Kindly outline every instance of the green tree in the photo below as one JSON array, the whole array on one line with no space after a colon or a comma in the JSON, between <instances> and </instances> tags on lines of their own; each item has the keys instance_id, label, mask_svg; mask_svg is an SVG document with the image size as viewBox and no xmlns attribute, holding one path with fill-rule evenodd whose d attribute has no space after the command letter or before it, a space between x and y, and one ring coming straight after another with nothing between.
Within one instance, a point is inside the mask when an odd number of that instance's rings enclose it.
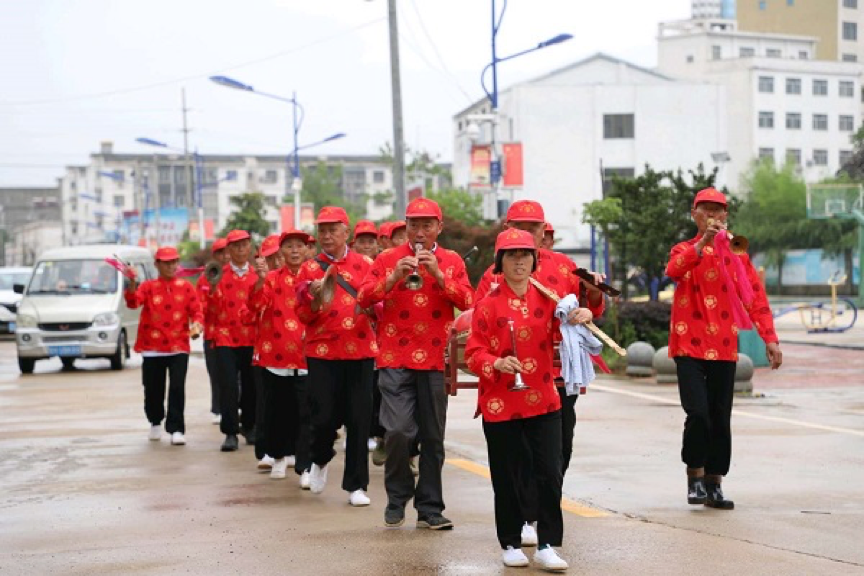
<instances>
[{"instance_id":1,"label":"green tree","mask_svg":"<svg viewBox=\"0 0 864 576\"><path fill-rule=\"evenodd\" d=\"M265 209L264 194L260 192L250 192L231 197L230 201L237 209L229 217L220 235L225 237L229 231L236 229L246 230L259 240L267 236L270 232L270 226L263 216Z\"/></svg>"},{"instance_id":2,"label":"green tree","mask_svg":"<svg viewBox=\"0 0 864 576\"><path fill-rule=\"evenodd\" d=\"M325 206L339 206L345 208L352 223L365 216L365 207L361 202L353 203L347 201L342 187L343 175L343 169L341 165L328 164L323 161L319 161L313 166L301 166L301 172L302 180L301 203L312 203L316 212ZM293 194L282 199L284 203L293 204L294 200Z\"/></svg>"},{"instance_id":3,"label":"green tree","mask_svg":"<svg viewBox=\"0 0 864 576\"><path fill-rule=\"evenodd\" d=\"M485 222L482 216L482 196L464 190L451 188L428 193L427 197L439 204L442 210L446 224L457 220L470 227L480 225Z\"/></svg>"}]
</instances>

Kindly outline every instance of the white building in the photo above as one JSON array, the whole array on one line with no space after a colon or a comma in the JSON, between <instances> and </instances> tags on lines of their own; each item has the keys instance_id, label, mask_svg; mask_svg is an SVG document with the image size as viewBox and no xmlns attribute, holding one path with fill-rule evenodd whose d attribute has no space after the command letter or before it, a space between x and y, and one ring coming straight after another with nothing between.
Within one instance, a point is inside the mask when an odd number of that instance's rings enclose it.
<instances>
[{"instance_id":1,"label":"white building","mask_svg":"<svg viewBox=\"0 0 864 576\"><path fill-rule=\"evenodd\" d=\"M810 183L834 175L852 151L850 137L861 123L861 105L857 96L861 88L862 64L814 60L818 39L811 37L737 31L735 22L726 20L704 20L666 23L659 25L658 71L673 77L716 84L726 89L729 164L725 168L730 188L737 188L740 176L755 157L772 158L778 165L790 161L801 167L802 176Z\"/></svg>"},{"instance_id":2,"label":"white building","mask_svg":"<svg viewBox=\"0 0 864 576\"><path fill-rule=\"evenodd\" d=\"M514 86L500 94L498 140L520 142L523 146L524 188L510 191L510 201L528 197L541 202L562 249L587 250L590 245L590 229L581 223L583 204L602 197L603 180L614 174L630 176L642 173L646 164L657 170L692 168L703 162L708 170L714 167L710 154L728 149L725 88L707 82L678 80L603 54L599 54L535 79ZM454 152L453 175L455 186L468 187L471 173L470 158L472 141L466 132L470 116L489 112L489 101L483 100L456 115L454 119ZM487 124L478 142L488 141L490 128Z\"/></svg>"},{"instance_id":3,"label":"white building","mask_svg":"<svg viewBox=\"0 0 864 576\"><path fill-rule=\"evenodd\" d=\"M33 266L37 259L44 251L62 246L62 224L58 221L36 221L23 224L16 228L6 247L6 260L8 266Z\"/></svg>"}]
</instances>

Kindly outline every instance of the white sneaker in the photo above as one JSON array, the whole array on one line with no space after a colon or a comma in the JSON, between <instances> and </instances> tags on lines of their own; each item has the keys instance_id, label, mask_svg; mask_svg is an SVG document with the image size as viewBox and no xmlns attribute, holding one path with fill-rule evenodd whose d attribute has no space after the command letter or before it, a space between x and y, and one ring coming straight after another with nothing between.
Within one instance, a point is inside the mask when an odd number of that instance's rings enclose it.
<instances>
[{"instance_id":1,"label":"white sneaker","mask_svg":"<svg viewBox=\"0 0 864 576\"><path fill-rule=\"evenodd\" d=\"M328 467L326 464L323 468L313 463L310 472L310 491L317 494L323 492L326 485Z\"/></svg>"},{"instance_id":2,"label":"white sneaker","mask_svg":"<svg viewBox=\"0 0 864 576\"><path fill-rule=\"evenodd\" d=\"M150 430L148 434L148 439L151 441L159 441L161 438L161 434L162 434L160 425L151 425Z\"/></svg>"},{"instance_id":3,"label":"white sneaker","mask_svg":"<svg viewBox=\"0 0 864 576\"><path fill-rule=\"evenodd\" d=\"M211 424L217 425L221 423L221 414L219 414L211 413Z\"/></svg>"},{"instance_id":4,"label":"white sneaker","mask_svg":"<svg viewBox=\"0 0 864 576\"><path fill-rule=\"evenodd\" d=\"M266 472L271 471L275 462L275 459L269 456L265 455L257 464L257 469L262 472Z\"/></svg>"},{"instance_id":5,"label":"white sneaker","mask_svg":"<svg viewBox=\"0 0 864 576\"><path fill-rule=\"evenodd\" d=\"M550 546L537 550L533 557L534 562L540 566L543 570L556 572L567 570L569 566L567 562L559 556L555 550Z\"/></svg>"},{"instance_id":6,"label":"white sneaker","mask_svg":"<svg viewBox=\"0 0 864 576\"><path fill-rule=\"evenodd\" d=\"M367 444L369 453L375 450L377 446L377 440L373 438L369 438Z\"/></svg>"},{"instance_id":7,"label":"white sneaker","mask_svg":"<svg viewBox=\"0 0 864 576\"><path fill-rule=\"evenodd\" d=\"M358 507L368 506L371 502L370 498L368 497L362 489L358 489L351 493L349 497L349 502L351 506Z\"/></svg>"},{"instance_id":8,"label":"white sneaker","mask_svg":"<svg viewBox=\"0 0 864 576\"><path fill-rule=\"evenodd\" d=\"M310 490L311 473L307 470L302 473L300 477L299 483L302 490Z\"/></svg>"},{"instance_id":9,"label":"white sneaker","mask_svg":"<svg viewBox=\"0 0 864 576\"><path fill-rule=\"evenodd\" d=\"M284 479L286 476L287 462L287 458L282 458L277 460L273 463L272 468L270 474L270 479Z\"/></svg>"},{"instance_id":10,"label":"white sneaker","mask_svg":"<svg viewBox=\"0 0 864 576\"><path fill-rule=\"evenodd\" d=\"M526 522L523 526L521 534L521 543L523 547L532 547L537 546L538 542L537 532L531 524Z\"/></svg>"},{"instance_id":11,"label":"white sneaker","mask_svg":"<svg viewBox=\"0 0 864 576\"><path fill-rule=\"evenodd\" d=\"M510 567L525 567L529 565L529 561L527 557L521 549L515 549L511 546L508 546L506 550L503 551L502 556L503 565Z\"/></svg>"},{"instance_id":12,"label":"white sneaker","mask_svg":"<svg viewBox=\"0 0 864 576\"><path fill-rule=\"evenodd\" d=\"M294 455L290 455L286 457L287 466L293 468L296 464L296 458Z\"/></svg>"},{"instance_id":13,"label":"white sneaker","mask_svg":"<svg viewBox=\"0 0 864 576\"><path fill-rule=\"evenodd\" d=\"M171 445L185 445L186 441L183 433L178 431L171 434Z\"/></svg>"}]
</instances>

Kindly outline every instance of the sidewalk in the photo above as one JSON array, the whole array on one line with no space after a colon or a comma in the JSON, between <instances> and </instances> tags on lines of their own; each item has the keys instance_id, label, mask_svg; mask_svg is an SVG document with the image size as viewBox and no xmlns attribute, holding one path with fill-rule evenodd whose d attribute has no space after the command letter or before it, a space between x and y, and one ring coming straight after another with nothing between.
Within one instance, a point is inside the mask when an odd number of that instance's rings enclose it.
<instances>
[{"instance_id":1,"label":"sidewalk","mask_svg":"<svg viewBox=\"0 0 864 576\"><path fill-rule=\"evenodd\" d=\"M845 332L838 332L808 333L801 322L799 313L792 312L774 319L776 330L781 344L803 344L815 346L864 350L864 318L859 317L854 326ZM859 315L864 315L860 310Z\"/></svg>"}]
</instances>

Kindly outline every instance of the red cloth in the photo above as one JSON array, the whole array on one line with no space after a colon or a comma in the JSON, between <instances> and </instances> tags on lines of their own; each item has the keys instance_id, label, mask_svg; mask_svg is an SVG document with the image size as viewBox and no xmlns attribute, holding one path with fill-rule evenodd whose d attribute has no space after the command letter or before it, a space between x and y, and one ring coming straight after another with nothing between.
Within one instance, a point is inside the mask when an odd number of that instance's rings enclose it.
<instances>
[{"instance_id":1,"label":"red cloth","mask_svg":"<svg viewBox=\"0 0 864 576\"><path fill-rule=\"evenodd\" d=\"M253 359L255 365L273 368L306 369L306 362L303 353L303 344L305 328L296 315L295 309L297 301L296 290L296 277L288 267L284 266L268 273L261 288L253 290L249 298L249 307L259 320Z\"/></svg>"},{"instance_id":2,"label":"red cloth","mask_svg":"<svg viewBox=\"0 0 864 576\"><path fill-rule=\"evenodd\" d=\"M255 318L248 307L248 298L258 278L250 264L242 277L235 273L230 263L224 265L222 278L214 290L210 290L208 305L209 310L215 315L215 320L213 341L215 347L238 347L255 346Z\"/></svg>"},{"instance_id":3,"label":"red cloth","mask_svg":"<svg viewBox=\"0 0 864 576\"><path fill-rule=\"evenodd\" d=\"M189 281L178 279L167 280L160 278L143 282L135 291L127 290L124 294L127 306L131 309L142 308L135 347L135 352L169 352L190 353L189 334L189 325L194 322L203 323L202 306L195 289Z\"/></svg>"},{"instance_id":4,"label":"red cloth","mask_svg":"<svg viewBox=\"0 0 864 576\"><path fill-rule=\"evenodd\" d=\"M386 281L400 259L415 254L409 242L379 254L363 283L358 297L361 306L368 307L377 302L384 302L383 319L377 324L381 351L377 363L378 368L406 368L420 370L444 370L444 352L449 331L454 319L454 307L464 311L472 306L474 294L462 258L455 252L439 247L434 252L439 268L445 277L443 290L429 273L424 266L420 266L418 272L423 280L423 287L415 292L406 288L404 279L397 282L389 292L385 292Z\"/></svg>"},{"instance_id":5,"label":"red cloth","mask_svg":"<svg viewBox=\"0 0 864 576\"><path fill-rule=\"evenodd\" d=\"M499 287L491 291L487 297L477 303L473 315L471 332L466 342L465 357L469 368L479 377L478 410L483 416L484 421L496 422L533 417L561 409L560 399L553 380L553 362L552 321L556 304L530 284L524 297L517 296L505 281ZM517 337L516 356L524 366L522 377L529 390L511 391L515 376L498 371L492 366L498 358L513 355L508 319L512 319Z\"/></svg>"},{"instance_id":6,"label":"red cloth","mask_svg":"<svg viewBox=\"0 0 864 576\"><path fill-rule=\"evenodd\" d=\"M701 236L678 244L672 248L666 274L676 282L671 320L669 344L669 357L686 356L701 359L734 361L738 360L737 341L738 328L733 321L728 290L722 279L716 254L712 246L705 246L701 258L696 251L695 246ZM773 319L767 298L757 273L746 253L736 256L741 260L754 293L753 303L745 308L759 334L766 343L777 342L778 338L774 330Z\"/></svg>"},{"instance_id":7,"label":"red cloth","mask_svg":"<svg viewBox=\"0 0 864 576\"><path fill-rule=\"evenodd\" d=\"M378 347L370 318L367 314L357 311L357 301L336 282L335 296L330 309L313 311L310 297L298 298L296 308L297 316L306 326L306 337L304 351L306 357L334 360L350 360L374 358L378 355ZM371 267L372 260L349 249L343 259L333 260L322 252L318 257L336 267L336 271L355 291L359 291L361 283ZM317 280L323 278L325 272L316 259L305 261L298 274L297 281L301 287L304 282Z\"/></svg>"}]
</instances>

